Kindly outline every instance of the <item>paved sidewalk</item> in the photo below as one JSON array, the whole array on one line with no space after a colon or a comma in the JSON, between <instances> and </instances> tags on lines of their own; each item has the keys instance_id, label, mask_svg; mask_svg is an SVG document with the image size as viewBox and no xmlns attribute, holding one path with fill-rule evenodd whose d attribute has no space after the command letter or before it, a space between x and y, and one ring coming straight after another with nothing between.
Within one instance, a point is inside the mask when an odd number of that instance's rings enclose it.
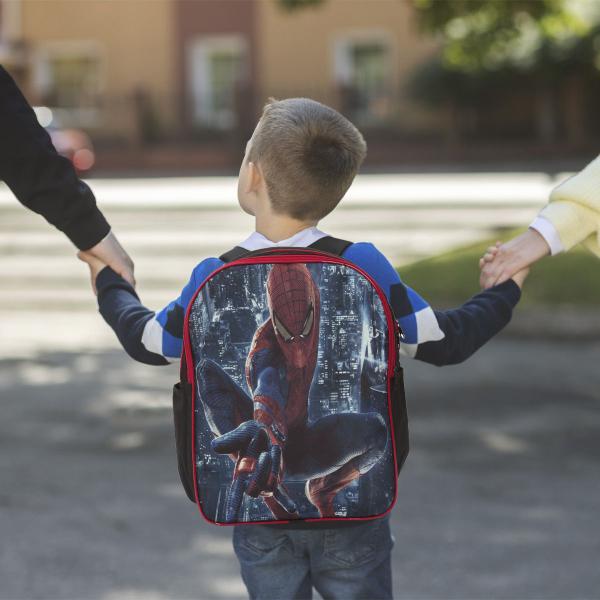
<instances>
[{"instance_id":1,"label":"paved sidewalk","mask_svg":"<svg viewBox=\"0 0 600 600\"><path fill-rule=\"evenodd\" d=\"M451 600L494 598L513 600L599 598L600 521L598 517L600 446L600 340L551 344L532 340L515 341L503 336L475 355L468 364L440 369L409 361L405 363L413 447L400 481L400 496L393 513L395 594L398 599ZM177 375L177 367L154 368L134 363L118 352L51 352L20 360L0 360L0 390L3 414L0 423L0 599L154 600L192 598L201 600L245 598L230 544L230 530L205 524L178 484L170 409L170 387Z\"/></svg>"}]
</instances>

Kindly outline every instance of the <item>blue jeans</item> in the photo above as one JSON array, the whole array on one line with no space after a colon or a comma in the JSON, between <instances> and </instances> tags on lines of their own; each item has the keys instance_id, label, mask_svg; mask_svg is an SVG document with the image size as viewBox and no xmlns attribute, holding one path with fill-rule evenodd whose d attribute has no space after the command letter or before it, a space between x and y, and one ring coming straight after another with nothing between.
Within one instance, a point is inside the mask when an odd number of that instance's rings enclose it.
<instances>
[{"instance_id":1,"label":"blue jeans","mask_svg":"<svg viewBox=\"0 0 600 600\"><path fill-rule=\"evenodd\" d=\"M233 546L240 563L242 576L251 600L298 600L311 599L313 586L324 599L357 600L386 600L392 598L391 553L394 542L387 516L382 518L364 522L352 527L332 529L285 529L256 525L235 526L233 536Z\"/></svg>"}]
</instances>

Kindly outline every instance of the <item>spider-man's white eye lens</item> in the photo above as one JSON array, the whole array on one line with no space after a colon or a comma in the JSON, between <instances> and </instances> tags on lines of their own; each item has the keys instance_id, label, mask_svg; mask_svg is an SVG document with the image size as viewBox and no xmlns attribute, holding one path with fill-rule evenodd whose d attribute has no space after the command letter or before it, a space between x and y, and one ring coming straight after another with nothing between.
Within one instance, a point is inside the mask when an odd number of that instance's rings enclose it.
<instances>
[{"instance_id":1,"label":"spider-man's white eye lens","mask_svg":"<svg viewBox=\"0 0 600 600\"><path fill-rule=\"evenodd\" d=\"M314 318L314 311L312 303L309 307L306 319L303 328L301 335L303 336L307 336L311 330L313 324Z\"/></svg>"},{"instance_id":2,"label":"spider-man's white eye lens","mask_svg":"<svg viewBox=\"0 0 600 600\"><path fill-rule=\"evenodd\" d=\"M292 336L291 334L279 319L275 313L273 313L274 324L276 330L286 342L291 340Z\"/></svg>"}]
</instances>

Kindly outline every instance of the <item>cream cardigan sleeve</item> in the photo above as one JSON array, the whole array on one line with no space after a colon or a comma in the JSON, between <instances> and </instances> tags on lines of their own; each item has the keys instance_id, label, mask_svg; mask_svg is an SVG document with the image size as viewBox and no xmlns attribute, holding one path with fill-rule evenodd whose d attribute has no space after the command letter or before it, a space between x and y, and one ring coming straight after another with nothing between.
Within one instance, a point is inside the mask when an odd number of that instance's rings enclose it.
<instances>
[{"instance_id":1,"label":"cream cardigan sleeve","mask_svg":"<svg viewBox=\"0 0 600 600\"><path fill-rule=\"evenodd\" d=\"M596 254L600 257L600 155L580 172L567 179L552 190L548 204L540 211L539 216L543 217L552 223L558 234L565 250L569 250L577 244L582 242Z\"/></svg>"}]
</instances>

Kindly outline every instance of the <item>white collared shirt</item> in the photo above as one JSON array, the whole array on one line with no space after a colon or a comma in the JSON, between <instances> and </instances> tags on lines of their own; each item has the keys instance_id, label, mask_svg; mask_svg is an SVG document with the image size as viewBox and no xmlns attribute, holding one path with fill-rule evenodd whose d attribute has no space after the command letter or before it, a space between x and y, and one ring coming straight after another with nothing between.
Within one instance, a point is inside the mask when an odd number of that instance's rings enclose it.
<instances>
[{"instance_id":1,"label":"white collared shirt","mask_svg":"<svg viewBox=\"0 0 600 600\"><path fill-rule=\"evenodd\" d=\"M238 245L246 249L251 251L262 248L288 246L304 247L308 246L317 240L330 234L328 234L320 230L315 226L311 226L300 231L288 238L275 242L269 239L259 232L255 231Z\"/></svg>"}]
</instances>

